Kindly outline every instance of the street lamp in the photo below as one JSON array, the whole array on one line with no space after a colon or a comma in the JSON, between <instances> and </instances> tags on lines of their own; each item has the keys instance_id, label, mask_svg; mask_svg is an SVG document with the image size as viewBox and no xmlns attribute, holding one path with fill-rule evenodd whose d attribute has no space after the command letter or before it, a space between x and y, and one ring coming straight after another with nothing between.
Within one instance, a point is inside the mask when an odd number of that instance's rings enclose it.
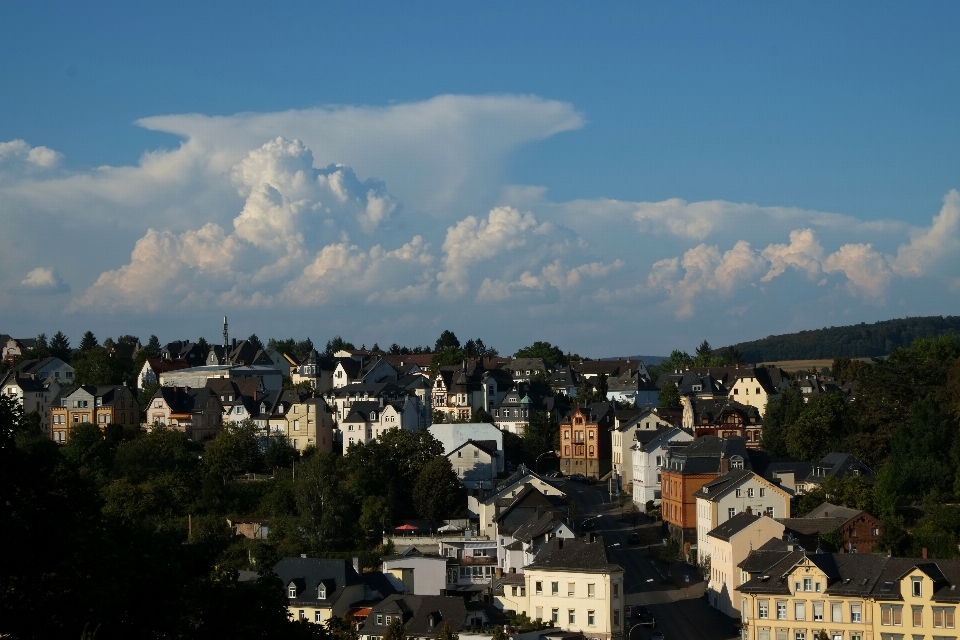
<instances>
[{"instance_id":1,"label":"street lamp","mask_svg":"<svg viewBox=\"0 0 960 640\"><path fill-rule=\"evenodd\" d=\"M551 450L549 450L542 453L536 458L535 463L535 468L538 475L539 475L539 459L545 455L552 455L556 456L555 452Z\"/></svg>"}]
</instances>

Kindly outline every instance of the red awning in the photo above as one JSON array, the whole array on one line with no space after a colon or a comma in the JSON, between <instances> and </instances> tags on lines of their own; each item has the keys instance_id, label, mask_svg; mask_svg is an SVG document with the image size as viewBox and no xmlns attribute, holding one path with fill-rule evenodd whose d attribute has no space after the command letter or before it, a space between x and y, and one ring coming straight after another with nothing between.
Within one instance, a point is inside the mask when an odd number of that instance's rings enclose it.
<instances>
[{"instance_id":1,"label":"red awning","mask_svg":"<svg viewBox=\"0 0 960 640\"><path fill-rule=\"evenodd\" d=\"M396 529L394 530L403 531L411 531L418 530L418 527L415 526L410 524L404 524L394 528Z\"/></svg>"}]
</instances>

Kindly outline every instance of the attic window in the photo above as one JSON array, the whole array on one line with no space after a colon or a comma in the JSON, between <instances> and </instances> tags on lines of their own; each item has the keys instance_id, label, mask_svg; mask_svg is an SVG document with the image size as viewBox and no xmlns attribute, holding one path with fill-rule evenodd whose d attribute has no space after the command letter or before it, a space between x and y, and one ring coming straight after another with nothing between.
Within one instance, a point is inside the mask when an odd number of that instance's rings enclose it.
<instances>
[{"instance_id":1,"label":"attic window","mask_svg":"<svg viewBox=\"0 0 960 640\"><path fill-rule=\"evenodd\" d=\"M291 598L295 598L297 594L297 589L295 585L296 584L291 583L288 587L288 597Z\"/></svg>"},{"instance_id":2,"label":"attic window","mask_svg":"<svg viewBox=\"0 0 960 640\"><path fill-rule=\"evenodd\" d=\"M321 584L318 587L318 599L322 599L321 600L326 598L326 590L325 585Z\"/></svg>"}]
</instances>

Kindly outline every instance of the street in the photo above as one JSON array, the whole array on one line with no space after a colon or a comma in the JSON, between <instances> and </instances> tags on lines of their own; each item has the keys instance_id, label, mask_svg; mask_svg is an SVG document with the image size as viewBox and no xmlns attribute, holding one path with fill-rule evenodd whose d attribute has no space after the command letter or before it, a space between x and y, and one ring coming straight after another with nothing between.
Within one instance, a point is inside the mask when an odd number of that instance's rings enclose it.
<instances>
[{"instance_id":1,"label":"street","mask_svg":"<svg viewBox=\"0 0 960 640\"><path fill-rule=\"evenodd\" d=\"M615 496L611 499L603 483L592 485L580 482L566 481L563 486L570 498L578 502L580 511L578 521L582 522L592 518L595 525L593 533L602 536L607 546L609 558L624 568L626 605L645 605L657 621L656 630L661 631L667 640L727 640L740 637L726 618L710 607L703 596L705 586L692 566L682 563L665 564L656 557L661 546L660 523L643 516L638 517L636 528L622 518L622 513ZM655 629L648 626L628 626L638 621L629 619L626 629L629 635L626 640L647 640ZM633 532L640 533L642 544L628 545L628 535Z\"/></svg>"}]
</instances>

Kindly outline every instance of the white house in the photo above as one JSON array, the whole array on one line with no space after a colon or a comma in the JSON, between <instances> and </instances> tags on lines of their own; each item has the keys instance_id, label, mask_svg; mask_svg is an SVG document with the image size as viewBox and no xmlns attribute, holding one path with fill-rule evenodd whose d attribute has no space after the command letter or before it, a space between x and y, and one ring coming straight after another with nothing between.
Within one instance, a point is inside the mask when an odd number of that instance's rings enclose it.
<instances>
[{"instance_id":1,"label":"white house","mask_svg":"<svg viewBox=\"0 0 960 640\"><path fill-rule=\"evenodd\" d=\"M477 442L492 441L496 443L496 468L493 476L499 475L504 469L503 433L494 425L487 423L437 423L430 426L428 430L443 445L445 454L454 451L471 440Z\"/></svg>"},{"instance_id":2,"label":"white house","mask_svg":"<svg viewBox=\"0 0 960 640\"><path fill-rule=\"evenodd\" d=\"M446 454L463 487L469 489L491 489L495 481L497 470L503 464L499 459L501 454L496 447L496 442L492 440L484 441L476 441L470 440Z\"/></svg>"},{"instance_id":3,"label":"white house","mask_svg":"<svg viewBox=\"0 0 960 640\"><path fill-rule=\"evenodd\" d=\"M657 506L661 500L660 470L666 465L669 446L693 441L693 436L682 428L674 427L657 436L645 445L635 444L631 449L633 457L633 499L639 510L643 511L647 502L652 501Z\"/></svg>"},{"instance_id":4,"label":"white house","mask_svg":"<svg viewBox=\"0 0 960 640\"><path fill-rule=\"evenodd\" d=\"M382 573L394 577L394 583L399 585L401 590L414 595L445 595L447 583L447 565L448 557L440 555L424 554L415 547L411 546L399 554L382 558Z\"/></svg>"},{"instance_id":5,"label":"white house","mask_svg":"<svg viewBox=\"0 0 960 640\"><path fill-rule=\"evenodd\" d=\"M637 442L637 431L650 432L671 427L670 423L659 416L655 410L645 410L627 420L621 420L615 416L614 428L610 430L612 459L612 466L617 475L621 478L622 486L625 487L633 482L633 455L632 448Z\"/></svg>"}]
</instances>

